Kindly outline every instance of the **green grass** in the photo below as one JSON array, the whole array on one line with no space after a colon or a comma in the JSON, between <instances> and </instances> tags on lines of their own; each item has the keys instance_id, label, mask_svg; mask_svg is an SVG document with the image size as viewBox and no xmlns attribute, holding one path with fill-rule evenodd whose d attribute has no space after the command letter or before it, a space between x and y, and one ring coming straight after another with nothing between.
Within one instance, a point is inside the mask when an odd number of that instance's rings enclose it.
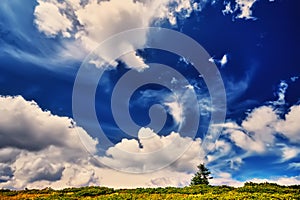
<instances>
[{"instance_id":1,"label":"green grass","mask_svg":"<svg viewBox=\"0 0 300 200\"><path fill-rule=\"evenodd\" d=\"M281 186L276 184L266 183L257 184L253 183L246 183L243 187L237 188L226 186L207 186L203 185L180 188L169 187L163 188L147 188L125 189L115 189L104 187L92 187L72 188L68 188L61 190L55 190L48 188L41 190L24 190L20 191L6 190L4 189L0 190L0 199L46 199L76 200L79 199L99 199L97 200L108 199L114 200L123 199L147 199L151 200L170 199L185 199L189 200L198 199L222 199L226 200L233 199L283 199L287 200L291 199L300 200L300 185L288 186Z\"/></svg>"}]
</instances>

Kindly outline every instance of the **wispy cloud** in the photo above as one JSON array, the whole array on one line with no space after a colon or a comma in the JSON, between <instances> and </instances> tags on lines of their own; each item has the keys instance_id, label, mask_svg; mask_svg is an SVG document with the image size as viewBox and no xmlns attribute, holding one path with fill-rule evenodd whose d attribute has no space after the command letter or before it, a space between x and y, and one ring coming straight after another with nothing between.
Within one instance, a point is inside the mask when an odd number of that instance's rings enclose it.
<instances>
[{"instance_id":1,"label":"wispy cloud","mask_svg":"<svg viewBox=\"0 0 300 200\"><path fill-rule=\"evenodd\" d=\"M292 163L290 163L289 166L290 169L300 169L300 163L294 162Z\"/></svg>"},{"instance_id":2,"label":"wispy cloud","mask_svg":"<svg viewBox=\"0 0 300 200\"><path fill-rule=\"evenodd\" d=\"M298 76L294 76L290 78L292 82L294 82L300 78Z\"/></svg>"},{"instance_id":3,"label":"wispy cloud","mask_svg":"<svg viewBox=\"0 0 300 200\"><path fill-rule=\"evenodd\" d=\"M0 32L1 38L0 43L1 45L0 56L6 59L11 57L22 62L33 64L51 69L60 69L56 66L65 66L83 59L85 55L80 49L77 42L72 42L69 40L62 40L59 38L47 38L38 31L33 23L33 9L35 5L34 1L29 2L25 5L18 1L3 1L0 10L0 15L1 19L0 26Z\"/></svg>"},{"instance_id":4,"label":"wispy cloud","mask_svg":"<svg viewBox=\"0 0 300 200\"><path fill-rule=\"evenodd\" d=\"M297 157L298 155L299 153L300 155L300 148L294 147L284 146L282 149L282 161L286 161Z\"/></svg>"},{"instance_id":5,"label":"wispy cloud","mask_svg":"<svg viewBox=\"0 0 300 200\"><path fill-rule=\"evenodd\" d=\"M281 81L278 87L276 94L278 98L277 101L274 102L274 105L284 105L285 103L285 95L288 88L288 85L286 81Z\"/></svg>"}]
</instances>

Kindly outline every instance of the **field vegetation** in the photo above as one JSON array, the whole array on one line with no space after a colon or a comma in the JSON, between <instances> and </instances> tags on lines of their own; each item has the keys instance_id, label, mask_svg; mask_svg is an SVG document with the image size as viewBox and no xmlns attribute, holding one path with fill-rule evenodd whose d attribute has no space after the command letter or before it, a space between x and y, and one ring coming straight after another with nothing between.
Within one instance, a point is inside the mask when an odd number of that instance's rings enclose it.
<instances>
[{"instance_id":1,"label":"field vegetation","mask_svg":"<svg viewBox=\"0 0 300 200\"><path fill-rule=\"evenodd\" d=\"M0 200L13 199L34 199L38 200L45 199L59 199L63 200L88 199L109 199L113 200L118 199L147 199L151 200L168 199L185 199L189 200L198 199L287 199L285 200L291 199L300 200L300 185L288 186L282 186L271 183L245 183L243 187L236 188L227 186L194 185L181 188L170 187L162 188L147 188L125 189L115 189L104 187L96 187L68 188L61 190L54 190L50 188L39 190L32 189L32 190L24 189L26 190L17 191L4 189L0 190Z\"/></svg>"}]
</instances>

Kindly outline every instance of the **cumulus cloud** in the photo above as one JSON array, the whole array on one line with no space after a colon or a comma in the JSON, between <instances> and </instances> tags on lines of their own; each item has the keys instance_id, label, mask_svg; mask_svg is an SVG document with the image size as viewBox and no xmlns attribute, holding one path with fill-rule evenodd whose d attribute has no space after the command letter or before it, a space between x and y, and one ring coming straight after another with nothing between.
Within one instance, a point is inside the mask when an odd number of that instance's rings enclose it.
<instances>
[{"instance_id":1,"label":"cumulus cloud","mask_svg":"<svg viewBox=\"0 0 300 200\"><path fill-rule=\"evenodd\" d=\"M65 14L62 14L57 6L49 2L47 2L39 1L39 5L35 7L35 14L37 19L35 22L37 25L39 29L44 30L45 34L49 36L54 36L58 33L60 32L65 37L69 37L71 36L69 32L68 31L72 30L72 24L71 20L67 18ZM47 20L48 23L43 23Z\"/></svg>"},{"instance_id":2,"label":"cumulus cloud","mask_svg":"<svg viewBox=\"0 0 300 200\"><path fill-rule=\"evenodd\" d=\"M285 94L288 88L288 85L286 81L281 81L276 92L277 100L268 102L268 105L264 105L253 109L248 112L246 118L242 120L239 124L230 120L227 123L215 126L221 126L225 129L224 132L229 139L237 146L244 150L249 154L264 154L273 151L277 151L281 152L282 161L290 160L298 155L299 151L299 147L293 145L299 144L300 139L300 127L296 120L300 118L300 105L296 104L286 109ZM289 146L283 145L276 145L281 143L281 136L289 140Z\"/></svg>"},{"instance_id":3,"label":"cumulus cloud","mask_svg":"<svg viewBox=\"0 0 300 200\"><path fill-rule=\"evenodd\" d=\"M283 116L284 117L280 116L281 113L276 111L276 109L271 106L263 106L256 108L250 112L246 118L242 121L241 126L235 123L229 122L221 125L224 129L225 136L232 141L234 145L244 150L245 154L240 156L241 158L250 156L256 154L256 155L263 154L276 154L281 156L280 162L284 162L298 157L300 150L298 146L300 140L299 139L300 127L296 121L300 118L300 105L295 105L290 108L290 111ZM281 137L285 137L290 142L283 144Z\"/></svg>"},{"instance_id":4,"label":"cumulus cloud","mask_svg":"<svg viewBox=\"0 0 300 200\"><path fill-rule=\"evenodd\" d=\"M271 155L276 157L273 162L278 165L284 165L288 168L294 170L299 168L299 163L293 161L298 158L300 153L299 142L299 138L300 128L296 120L300 118L300 105L294 105L288 108L284 100L284 96L288 85L284 84L280 84L277 94L279 100L273 102L269 102L265 105L249 110L246 116L243 120L237 122L229 120L223 124L216 124L212 126L221 126L223 129L223 133L220 140L216 143L214 151L207 155L207 161L213 164L215 172L216 179L212 180L212 184L227 184L235 186L239 186L244 183L240 181L236 181L234 178L228 177L218 176L218 169L226 169L226 172L238 171L242 165L247 165L246 158L261 156L269 156ZM284 178L256 179L246 180L254 182L267 181L282 184L293 184L293 181L299 181L299 177L288 177ZM285 103L276 104L280 100Z\"/></svg>"},{"instance_id":5,"label":"cumulus cloud","mask_svg":"<svg viewBox=\"0 0 300 200\"><path fill-rule=\"evenodd\" d=\"M296 121L299 119L300 108L299 104L291 107L289 112L282 118L278 112L271 106L263 106L256 108L250 112L246 118L242 121L241 125L234 124L233 122L221 125L225 128L225 132L228 136L234 143L234 144L248 152L263 153L273 149L275 145L278 140L278 133L287 138L290 142L296 144L300 142L299 137L300 127ZM283 156L285 158L291 158L296 156L297 154L291 152L295 152L285 148L282 148Z\"/></svg>"},{"instance_id":6,"label":"cumulus cloud","mask_svg":"<svg viewBox=\"0 0 300 200\"><path fill-rule=\"evenodd\" d=\"M200 139L194 140L188 137L181 137L179 133L173 132L166 136L160 136L148 128L141 128L138 134L138 139L124 139L119 143L107 150L105 157L100 158L101 163L116 169L136 173L141 173L158 170L162 168L167 167L175 171L187 172L191 172L195 171L197 164L204 160L204 153L201 147L201 143Z\"/></svg>"},{"instance_id":7,"label":"cumulus cloud","mask_svg":"<svg viewBox=\"0 0 300 200\"><path fill-rule=\"evenodd\" d=\"M300 116L300 105L295 105L290 108L289 112L285 115L285 119L283 119L279 120L277 124L275 126L276 130L281 133L290 140L291 143L294 143L299 144L300 140L300 126L299 122Z\"/></svg>"},{"instance_id":8,"label":"cumulus cloud","mask_svg":"<svg viewBox=\"0 0 300 200\"><path fill-rule=\"evenodd\" d=\"M194 140L188 137L183 137L178 133L171 133L166 136L160 136L148 128L143 128L139 131L138 140L132 140L124 139L106 151L106 155L98 156L96 150L97 140L92 138L80 127L76 126L75 122L66 117L55 116L48 111L44 111L33 101L26 101L21 96L11 97L0 97L0 135L1 139L0 158L0 187L21 189L26 187L31 188L42 188L46 185L54 188L58 188L91 185L104 185L112 187L138 187L143 186L152 187L169 185L174 186L187 185L198 164L204 160L204 153L201 147L201 139ZM122 171L130 169L134 171L130 172L144 172L148 169L154 169L154 172L146 174L140 174L122 173ZM166 154L161 154L151 157L151 153L167 148ZM122 155L120 150L135 154L135 156ZM119 172L106 167L96 161L106 164L109 167L116 168L120 170ZM157 166L161 167L163 163L164 169L157 171ZM144 154L143 159L140 160L138 154ZM84 143L89 145L83 146L81 139L85 139ZM179 157L174 159L174 154ZM127 181L134 179L134 181Z\"/></svg>"},{"instance_id":9,"label":"cumulus cloud","mask_svg":"<svg viewBox=\"0 0 300 200\"><path fill-rule=\"evenodd\" d=\"M136 28L147 27L154 23L159 23L164 20L169 22L170 24L175 25L178 18L184 18L189 17L192 12L194 7L189 0L165 0L139 1L127 0L123 1L115 0L103 1L91 0L83 2L76 0L58 1L60 0L37 0L38 4L35 9L35 22L39 30L48 36L53 37L59 35L68 38L70 37L80 42L84 49L89 52L95 49L99 43L112 36L123 31ZM106 49L102 52L97 61L93 62L98 67L105 67L109 62L116 67L117 62L113 62L112 50L120 56L124 51L131 52L125 55L120 58L128 67L136 69L139 71L146 69L148 67L140 56L134 51L138 47L142 47L146 44L147 36L145 35L136 39L136 44L127 43L126 39L110 49Z\"/></svg>"},{"instance_id":10,"label":"cumulus cloud","mask_svg":"<svg viewBox=\"0 0 300 200\"><path fill-rule=\"evenodd\" d=\"M176 187L181 186L185 186L189 184L193 174L189 174L184 172L177 172L169 169L165 169L151 173L139 174L130 174L124 173L109 169L98 168L96 172L97 174L101 174L101 185L108 186L116 188L126 188L149 187L162 187L171 186Z\"/></svg>"},{"instance_id":11,"label":"cumulus cloud","mask_svg":"<svg viewBox=\"0 0 300 200\"><path fill-rule=\"evenodd\" d=\"M91 153L96 153L97 140L90 137L82 128L77 126L72 120L66 117L60 117L52 114L48 111L44 111L33 101L26 101L22 96L10 97L2 97L0 99L0 156L0 162L4 168L5 175L1 174L2 178L2 186L8 186L17 188L21 188L30 183L42 181L53 181L60 180L63 174L67 164L72 165L72 164L82 166L84 162L89 162L90 156L87 152L87 149L81 144L81 139L84 138L85 142L89 144L88 149ZM10 177L5 182L3 177Z\"/></svg>"},{"instance_id":12,"label":"cumulus cloud","mask_svg":"<svg viewBox=\"0 0 300 200\"><path fill-rule=\"evenodd\" d=\"M52 115L50 111L44 111L33 101L30 102L25 100L22 96L10 97L2 97L0 99L0 111L1 115L0 122L0 148L6 148L8 147L33 151L37 151L42 150L52 145L60 147L81 148L81 145L77 146L80 142L78 135L88 135L81 127L77 127L74 122L69 118ZM91 152L96 152L95 145L98 143L89 136L87 140L91 146Z\"/></svg>"}]
</instances>

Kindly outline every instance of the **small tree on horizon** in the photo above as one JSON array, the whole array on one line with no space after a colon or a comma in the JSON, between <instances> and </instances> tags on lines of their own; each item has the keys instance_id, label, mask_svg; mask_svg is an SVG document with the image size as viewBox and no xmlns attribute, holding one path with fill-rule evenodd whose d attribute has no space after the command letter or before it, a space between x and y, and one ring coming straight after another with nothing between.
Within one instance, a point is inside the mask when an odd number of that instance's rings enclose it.
<instances>
[{"instance_id":1,"label":"small tree on horizon","mask_svg":"<svg viewBox=\"0 0 300 200\"><path fill-rule=\"evenodd\" d=\"M209 185L209 181L208 180L213 178L211 177L210 176L211 172L206 168L204 163L201 164L197 166L198 170L198 173L197 171L191 181L191 186L196 185Z\"/></svg>"}]
</instances>

